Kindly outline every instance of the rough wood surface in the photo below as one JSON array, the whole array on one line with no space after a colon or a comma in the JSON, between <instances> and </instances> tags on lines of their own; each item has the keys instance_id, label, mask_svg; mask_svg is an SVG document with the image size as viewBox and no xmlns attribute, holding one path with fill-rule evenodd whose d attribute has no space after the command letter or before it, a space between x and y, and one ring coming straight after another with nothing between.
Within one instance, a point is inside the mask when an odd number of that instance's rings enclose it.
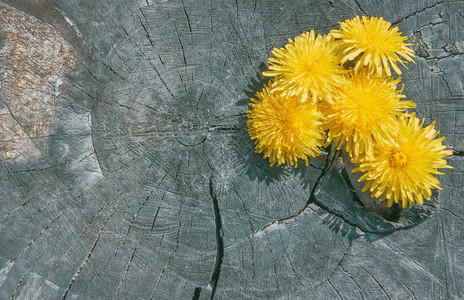
<instances>
[{"instance_id":1,"label":"rough wood surface","mask_svg":"<svg viewBox=\"0 0 464 300\"><path fill-rule=\"evenodd\" d=\"M462 188L464 165L464 37L464 1L371 1L367 0L297 1L40 0L4 0L0 5L0 67L2 74L0 108L0 298L35 299L210 299L264 299L277 298L332 299L459 299L464 297L464 206ZM455 154L448 161L455 169L440 177L444 191L435 194L432 202L396 213L389 221L359 205L339 157L312 158L310 166L272 168L256 153L246 131L245 113L249 99L266 81L260 74L273 47L283 46L287 39L311 29L324 34L344 20L357 15L382 16L411 38L418 58L403 77L405 95L417 103L417 114L429 123L434 120Z\"/></svg>"}]
</instances>

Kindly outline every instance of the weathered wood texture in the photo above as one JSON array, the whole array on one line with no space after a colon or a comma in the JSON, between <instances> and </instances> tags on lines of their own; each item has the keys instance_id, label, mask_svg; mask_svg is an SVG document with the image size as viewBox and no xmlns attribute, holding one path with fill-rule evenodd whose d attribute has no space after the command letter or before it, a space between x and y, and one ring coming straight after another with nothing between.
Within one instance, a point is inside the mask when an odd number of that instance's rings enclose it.
<instances>
[{"instance_id":1,"label":"weathered wood texture","mask_svg":"<svg viewBox=\"0 0 464 300\"><path fill-rule=\"evenodd\" d=\"M208 299L287 298L330 299L458 299L464 297L464 205L462 189L464 166L464 84L464 1L371 1L367 0L317 1L277 1L33 0L4 0L0 7L0 68L3 74L0 107L0 299L87 299L110 298L149 299ZM436 193L432 203L402 211L388 221L360 206L347 181L347 176L337 157L312 159L310 166L272 168L254 150L244 125L248 99L266 82L260 75L272 48L284 45L287 39L311 29L324 34L344 20L358 14L384 17L412 39L418 59L403 76L404 93L418 104L417 115L437 122L437 127L448 139L444 142L456 152L448 161L455 169L440 177L444 191Z\"/></svg>"}]
</instances>

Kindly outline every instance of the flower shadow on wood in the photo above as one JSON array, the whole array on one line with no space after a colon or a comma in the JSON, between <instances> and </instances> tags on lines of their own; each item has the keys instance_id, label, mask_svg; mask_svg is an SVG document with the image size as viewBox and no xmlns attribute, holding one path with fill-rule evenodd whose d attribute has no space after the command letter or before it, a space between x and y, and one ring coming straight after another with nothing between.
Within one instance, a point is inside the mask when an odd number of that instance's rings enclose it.
<instances>
[{"instance_id":1,"label":"flower shadow on wood","mask_svg":"<svg viewBox=\"0 0 464 300\"><path fill-rule=\"evenodd\" d=\"M296 172L301 178L305 178L307 172L307 168L315 168L318 174L324 168L325 160L318 158L314 158L310 159L310 166L306 167L302 160L297 168L290 166L271 167L268 159L263 159L264 153L255 153L255 142L251 140L247 130L246 119L246 115L242 114L238 119L238 128L241 128L234 137L234 154L241 165L246 169L246 173L251 181L258 179L259 183L263 181L269 184L279 180L287 174ZM269 79L265 78L258 72L255 78L252 78L245 92L246 97L236 103L236 106L245 107L249 109L248 105L250 98L255 97L255 93L261 90L268 83ZM304 180L304 187L308 189L311 180ZM265 64L260 64L260 70L264 70Z\"/></svg>"},{"instance_id":2,"label":"flower shadow on wood","mask_svg":"<svg viewBox=\"0 0 464 300\"><path fill-rule=\"evenodd\" d=\"M345 165L335 165L328 171L326 176L322 179L314 194L314 203L330 214L339 218L327 218L327 224L336 232L345 230L344 227L347 224L354 228L359 236L364 236L369 241L374 241L384 237L396 231L409 229L422 223L430 217L436 209L436 201L438 198L438 192L433 193L431 201L427 202L420 206L409 207L403 210L393 209L383 210L383 206L379 208L374 207L376 203L369 206L360 200L361 194L354 188L347 174L349 171ZM375 202L374 198L371 202ZM380 205L384 205L383 201Z\"/></svg>"}]
</instances>

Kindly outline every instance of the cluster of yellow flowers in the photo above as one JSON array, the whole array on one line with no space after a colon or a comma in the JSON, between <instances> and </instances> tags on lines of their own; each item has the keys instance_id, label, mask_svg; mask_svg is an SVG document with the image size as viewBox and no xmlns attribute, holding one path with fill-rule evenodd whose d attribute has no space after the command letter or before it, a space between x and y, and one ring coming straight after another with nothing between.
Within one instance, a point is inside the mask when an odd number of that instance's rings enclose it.
<instances>
[{"instance_id":1,"label":"cluster of yellow flowers","mask_svg":"<svg viewBox=\"0 0 464 300\"><path fill-rule=\"evenodd\" d=\"M273 79L251 101L251 109L247 111L247 126L251 139L255 139L257 153L264 153L264 158L269 158L271 165L291 164L297 167L297 159L303 159L308 166L308 156L315 157L321 153L321 148L335 142L338 150L342 145L356 167L352 172L363 171L360 181L365 181L364 191L369 190L372 197L388 200L388 206L401 201L403 208L408 204L423 203L423 197L430 201L431 189L441 189L435 174L442 174L437 168L451 168L443 158L452 154L442 143L444 137L436 139L437 133L433 123L423 128L424 122L406 110L415 107L414 102L403 100L402 88L398 89L401 78L393 78L391 69L400 76L401 71L397 64L413 61L413 51L406 42L407 37L402 36L397 27L392 28L390 23L381 18L358 16L340 23L340 28L332 31L327 35L316 35L312 29L289 41L283 48L272 49L272 57L268 59L269 69L262 74Z\"/></svg>"}]
</instances>

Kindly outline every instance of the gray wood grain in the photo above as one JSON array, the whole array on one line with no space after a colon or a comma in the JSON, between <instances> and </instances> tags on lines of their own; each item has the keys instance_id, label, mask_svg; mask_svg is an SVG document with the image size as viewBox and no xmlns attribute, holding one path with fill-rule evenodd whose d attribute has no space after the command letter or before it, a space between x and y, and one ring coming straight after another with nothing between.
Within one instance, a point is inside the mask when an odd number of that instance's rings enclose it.
<instances>
[{"instance_id":1,"label":"gray wood grain","mask_svg":"<svg viewBox=\"0 0 464 300\"><path fill-rule=\"evenodd\" d=\"M70 52L72 65L58 54L52 72L30 67L32 96L19 103L18 94L3 92L14 87L3 78L0 108L4 128L17 128L8 140L1 140L0 183L0 298L35 299L210 299L296 299L459 299L464 297L463 174L464 92L463 87L464 1L200 1L6 0L1 4L0 45L3 51L23 41L26 60L17 60L25 66L35 65L33 52L50 53L48 49L26 47L33 37L51 45L59 44ZM288 39L312 28L322 34L357 14L384 17L411 38L417 57L402 77L407 98L417 103L417 115L436 125L455 154L448 161L455 169L440 177L444 190L434 194L433 201L421 207L408 208L389 221L359 205L340 159L328 154L310 161L310 167L272 167L256 153L245 126L249 98L267 81L260 76L272 48L284 45ZM13 77L22 75L11 63L18 54L6 50L1 53L0 67ZM50 111L39 131L32 131L32 119ZM62 83L35 89L43 79L55 75ZM54 100L45 105L42 100L50 94ZM23 16L21 25L12 16ZM36 145L32 153L28 145ZM35 114L20 114L29 110Z\"/></svg>"}]
</instances>

